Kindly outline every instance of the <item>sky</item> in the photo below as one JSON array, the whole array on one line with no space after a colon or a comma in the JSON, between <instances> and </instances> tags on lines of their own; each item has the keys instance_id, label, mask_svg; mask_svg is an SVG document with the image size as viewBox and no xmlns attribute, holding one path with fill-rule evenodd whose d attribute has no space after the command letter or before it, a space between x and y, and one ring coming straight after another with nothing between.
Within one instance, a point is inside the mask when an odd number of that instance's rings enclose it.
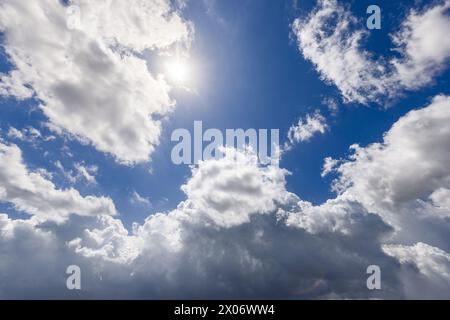
<instances>
[{"instance_id":1,"label":"sky","mask_svg":"<svg viewBox=\"0 0 450 320\"><path fill-rule=\"evenodd\" d=\"M282 298L286 299L373 298L450 298L450 133L448 123L450 119L450 39L446 36L450 23L450 1L229 0L135 0L127 2L101 1L0 0L0 298ZM206 159L198 165L174 164L170 154L176 144L170 137L176 129L188 129L193 135L194 121L202 121L203 129L279 129L281 154L279 165L260 165L251 150L230 150L235 159ZM66 269L70 265L80 266L82 290L68 290ZM381 10L381 29L367 29L367 8L375 3ZM368 266L381 267L381 289L370 290L366 284Z\"/></svg>"}]
</instances>

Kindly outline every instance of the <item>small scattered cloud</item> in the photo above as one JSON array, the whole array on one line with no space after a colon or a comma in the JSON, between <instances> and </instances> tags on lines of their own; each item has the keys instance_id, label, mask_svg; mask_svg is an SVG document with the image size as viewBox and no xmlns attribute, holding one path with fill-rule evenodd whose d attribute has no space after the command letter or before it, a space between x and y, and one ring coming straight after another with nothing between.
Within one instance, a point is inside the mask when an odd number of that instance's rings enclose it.
<instances>
[{"instance_id":1,"label":"small scattered cloud","mask_svg":"<svg viewBox=\"0 0 450 320\"><path fill-rule=\"evenodd\" d=\"M324 134L328 130L328 126L325 119L317 109L313 114L307 114L304 118L300 118L297 124L290 127L288 133L289 143L285 144L285 149L289 149L294 145L301 142L306 142L313 138L314 135L319 134Z\"/></svg>"},{"instance_id":2,"label":"small scattered cloud","mask_svg":"<svg viewBox=\"0 0 450 320\"><path fill-rule=\"evenodd\" d=\"M20 130L14 127L10 127L6 135L9 139L16 140L26 142L31 144L35 146L40 142L47 142L56 139L56 137L52 135L45 136L37 129L31 126L30 126Z\"/></svg>"},{"instance_id":3,"label":"small scattered cloud","mask_svg":"<svg viewBox=\"0 0 450 320\"><path fill-rule=\"evenodd\" d=\"M338 166L339 162L339 161L334 159L330 157L326 157L324 160L324 163L323 168L321 173L321 177L325 177L334 171L334 169Z\"/></svg>"},{"instance_id":4,"label":"small scattered cloud","mask_svg":"<svg viewBox=\"0 0 450 320\"><path fill-rule=\"evenodd\" d=\"M92 185L98 184L95 177L98 172L98 167L95 165L86 165L82 163L77 162L73 164L73 169L68 171L58 159L55 163L56 168L60 171L68 182L72 184L76 184L77 182L81 182L83 181L88 184L94 184Z\"/></svg>"},{"instance_id":5,"label":"small scattered cloud","mask_svg":"<svg viewBox=\"0 0 450 320\"><path fill-rule=\"evenodd\" d=\"M327 97L321 100L323 101L321 102L323 106L327 107L331 114L335 116L338 113L339 109L339 105L335 98L329 97Z\"/></svg>"},{"instance_id":6,"label":"small scattered cloud","mask_svg":"<svg viewBox=\"0 0 450 320\"><path fill-rule=\"evenodd\" d=\"M148 207L151 207L152 205L151 200L150 202L149 198L141 196L137 191L133 191L133 192L132 196L130 200L132 204L137 205Z\"/></svg>"}]
</instances>

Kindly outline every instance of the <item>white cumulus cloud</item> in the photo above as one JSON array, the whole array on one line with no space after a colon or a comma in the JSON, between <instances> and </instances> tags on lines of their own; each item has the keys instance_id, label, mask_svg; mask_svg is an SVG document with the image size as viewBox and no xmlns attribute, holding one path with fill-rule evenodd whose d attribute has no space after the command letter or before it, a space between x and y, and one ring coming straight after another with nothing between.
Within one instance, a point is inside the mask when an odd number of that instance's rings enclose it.
<instances>
[{"instance_id":1,"label":"white cumulus cloud","mask_svg":"<svg viewBox=\"0 0 450 320\"><path fill-rule=\"evenodd\" d=\"M317 133L323 134L327 131L328 127L326 120L320 113L319 111L314 112L316 113L306 115L304 118L300 118L297 124L290 127L288 134L288 138L291 144L308 141Z\"/></svg>"},{"instance_id":2,"label":"white cumulus cloud","mask_svg":"<svg viewBox=\"0 0 450 320\"><path fill-rule=\"evenodd\" d=\"M372 102L381 102L386 98L392 98L401 94L405 90L416 90L432 83L435 77L446 68L446 64L450 57L450 42L446 34L450 25L450 17L447 12L450 7L450 1L439 2L427 7L421 11L411 10L396 32L392 34L393 42L395 46L394 50L400 54L401 58L394 57L390 59L374 58L372 53L362 47L370 32L362 27L363 23L354 16L346 5L342 4L336 0L319 0L316 7L305 19L299 18L294 21L292 28L298 43L298 47L304 58L312 62L323 80L333 84L339 89L344 101L365 104Z\"/></svg>"},{"instance_id":3,"label":"white cumulus cloud","mask_svg":"<svg viewBox=\"0 0 450 320\"><path fill-rule=\"evenodd\" d=\"M61 1L41 0L37 1L15 0L5 0L0 3L0 29L4 38L4 49L14 69L8 74L1 74L0 94L12 95L18 99L34 98L38 100L43 113L48 117L50 128L59 133L66 133L85 143L89 143L99 150L113 155L119 162L129 164L147 161L158 142L161 129L160 118L172 110L175 102L169 97L169 87L165 81L149 72L146 62L139 54L146 50L166 49L173 44L180 43L188 46L192 36L192 28L171 5L169 0L136 0L124 2L78 0L69 3L79 9L72 12Z\"/></svg>"},{"instance_id":4,"label":"white cumulus cloud","mask_svg":"<svg viewBox=\"0 0 450 320\"><path fill-rule=\"evenodd\" d=\"M76 190L72 188L66 189L58 189L40 170L30 171L23 162L21 150L15 144L7 145L0 142L0 201L13 204L16 209L33 215L42 220L49 220L62 222L68 218L71 214L75 214L83 216L98 215L116 215L117 213L114 205L111 199L107 197L87 196L83 196Z\"/></svg>"}]
</instances>

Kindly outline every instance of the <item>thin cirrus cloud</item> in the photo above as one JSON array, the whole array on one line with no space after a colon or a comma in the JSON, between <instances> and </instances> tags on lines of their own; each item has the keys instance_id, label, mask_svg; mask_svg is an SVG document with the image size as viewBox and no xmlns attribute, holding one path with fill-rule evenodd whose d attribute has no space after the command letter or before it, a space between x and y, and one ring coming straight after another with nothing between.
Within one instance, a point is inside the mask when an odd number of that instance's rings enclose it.
<instances>
[{"instance_id":1,"label":"thin cirrus cloud","mask_svg":"<svg viewBox=\"0 0 450 320\"><path fill-rule=\"evenodd\" d=\"M421 11L411 10L400 26L399 30L391 35L396 51L400 54L401 58L381 59L375 59L371 53L363 49L364 39L368 37L368 30L362 28L360 22L346 6L335 0L319 0L315 10L304 19L298 18L292 23L292 28L298 43L298 47L304 58L312 62L323 80L333 84L338 88L345 102L353 102L363 104L374 102L380 103L385 99L395 98L405 90L416 90L432 83L435 77L445 68L450 56L450 41L446 34L450 26L450 18L447 13L450 6L450 1L440 2Z\"/></svg>"},{"instance_id":2,"label":"thin cirrus cloud","mask_svg":"<svg viewBox=\"0 0 450 320\"><path fill-rule=\"evenodd\" d=\"M44 0L32 2L21 0L17 1L2 1L0 13L0 29L4 38L4 49L13 68L8 74L1 74L0 94L13 96L18 99L37 99L44 114L48 117L49 127L58 133L65 133L85 143L90 143L98 150L112 155L119 163L132 164L147 161L158 143L161 130L160 118L173 110L175 102L169 97L170 88L163 78L156 77L148 71L146 62L138 54L147 49L152 50L166 49L177 42L189 47L193 32L191 25L183 19L167 0L121 2L107 1L71 1L71 5L79 7L79 16L71 16L68 8L59 1ZM73 25L71 30L67 25L70 21Z\"/></svg>"}]
</instances>

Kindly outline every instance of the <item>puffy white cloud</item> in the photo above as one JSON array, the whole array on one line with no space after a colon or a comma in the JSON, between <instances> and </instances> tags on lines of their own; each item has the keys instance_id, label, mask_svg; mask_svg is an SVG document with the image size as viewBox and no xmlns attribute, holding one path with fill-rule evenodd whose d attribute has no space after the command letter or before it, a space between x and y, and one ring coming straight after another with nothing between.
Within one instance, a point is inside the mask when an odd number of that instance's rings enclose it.
<instances>
[{"instance_id":1,"label":"puffy white cloud","mask_svg":"<svg viewBox=\"0 0 450 320\"><path fill-rule=\"evenodd\" d=\"M377 100L379 96L390 92L390 87L387 81L387 70L382 64L374 62L369 52L362 49L362 42L369 32L361 28L356 28L357 20L345 6L339 4L336 0L319 0L316 9L305 19L296 19L292 26L293 30L298 41L299 48L304 58L311 61L324 80L335 84L340 91L345 101L352 101L364 104L372 100Z\"/></svg>"},{"instance_id":2,"label":"puffy white cloud","mask_svg":"<svg viewBox=\"0 0 450 320\"><path fill-rule=\"evenodd\" d=\"M450 56L450 42L446 34L450 24L450 17L447 13L450 6L450 1L439 2L420 11L412 10L403 22L399 30L392 35L393 41L396 46L395 50L400 53L401 58L381 59L375 59L370 52L363 49L363 43L369 34L368 30L362 28L359 20L353 16L349 9L335 0L319 0L317 6L306 19L295 19L292 28L298 42L299 49L305 59L310 60L324 80L333 84L339 89L344 101L365 104L372 102L377 102L397 96L404 90L414 90L430 84L436 76L445 68Z\"/></svg>"},{"instance_id":3,"label":"puffy white cloud","mask_svg":"<svg viewBox=\"0 0 450 320\"><path fill-rule=\"evenodd\" d=\"M187 212L193 212L202 219L224 227L228 227L248 222L252 213L267 213L272 211L276 208L275 201L281 201L284 196L285 175L287 171L276 166L261 167L257 165L258 158L252 154L237 152L233 149L227 149L224 159L201 162L198 169L193 169L192 177L182 188L189 199L179 205L178 209Z\"/></svg>"},{"instance_id":4,"label":"puffy white cloud","mask_svg":"<svg viewBox=\"0 0 450 320\"><path fill-rule=\"evenodd\" d=\"M98 217L99 226L94 229L85 229L82 236L74 239L68 242L68 247L74 249L74 252L88 258L99 257L112 262L126 263L136 258L139 252L139 243L136 242L139 240L132 236L128 237L128 232L124 227L120 220L115 219L110 216L103 215Z\"/></svg>"},{"instance_id":5,"label":"puffy white cloud","mask_svg":"<svg viewBox=\"0 0 450 320\"><path fill-rule=\"evenodd\" d=\"M383 248L385 252L399 260L404 269L405 284L408 294L408 298L439 298L446 297L450 291L450 254L438 248L420 242L412 246L398 245L385 245ZM408 270L408 267L413 267L414 271ZM419 270L419 275L416 271L414 270Z\"/></svg>"},{"instance_id":6,"label":"puffy white cloud","mask_svg":"<svg viewBox=\"0 0 450 320\"><path fill-rule=\"evenodd\" d=\"M339 175L334 184L334 188L339 194L338 199L343 198L360 203L367 211L378 215L395 228L395 232L385 241L390 244L410 245L412 243L422 242L449 252L450 248L450 208L448 200L450 181L450 130L447 125L450 120L450 98L446 96L436 96L428 106L410 112L397 121L384 136L384 141L363 147L353 145L354 153L346 160L341 160L333 166ZM415 283L414 272L405 270L401 273L405 278L405 284ZM413 294L417 288L407 285L406 292L418 298L420 293ZM442 285L446 286L447 291L436 290L437 295L448 292L449 283L442 280ZM426 262L430 255L423 255L424 263L437 264L439 260ZM425 283L429 274L425 272L421 283ZM432 286L428 286L428 292L432 296ZM436 264L436 271L440 268Z\"/></svg>"},{"instance_id":7,"label":"puffy white cloud","mask_svg":"<svg viewBox=\"0 0 450 320\"><path fill-rule=\"evenodd\" d=\"M97 39L101 39L112 45L120 45L140 52L146 49L161 48L166 48L179 41L189 41L191 36L190 24L184 20L172 5L173 2L165 0L135 0L125 3L124 2L118 3L112 0L99 1L71 0L70 4L78 8L79 12L68 13L74 21L73 27L83 31L88 34L93 35Z\"/></svg>"},{"instance_id":8,"label":"puffy white cloud","mask_svg":"<svg viewBox=\"0 0 450 320\"><path fill-rule=\"evenodd\" d=\"M286 221L288 225L302 228L311 233L316 234L330 232L337 232L349 235L360 230L357 229L358 220L365 219L370 220L369 216L370 214L365 207L356 201L349 200L344 197L338 197L335 199L329 200L321 205L315 206L308 202L299 200L295 209L290 212L286 215L287 219Z\"/></svg>"},{"instance_id":9,"label":"puffy white cloud","mask_svg":"<svg viewBox=\"0 0 450 320\"><path fill-rule=\"evenodd\" d=\"M13 204L16 209L34 215L42 220L50 220L62 222L68 218L71 214L75 214L85 216L105 214L108 215L115 215L116 211L115 207L111 199L106 197L87 196L83 197L78 191L72 188L66 189L59 189L40 171L29 171L23 161L21 151L15 144L7 145L0 142L0 201Z\"/></svg>"},{"instance_id":10,"label":"puffy white cloud","mask_svg":"<svg viewBox=\"0 0 450 320\"><path fill-rule=\"evenodd\" d=\"M316 113L306 115L306 118L299 118L298 124L291 126L288 132L288 138L291 144L299 143L300 142L309 141L315 134L319 133L324 134L328 128L328 126L326 123L326 119L321 115L319 111L314 112Z\"/></svg>"},{"instance_id":11,"label":"puffy white cloud","mask_svg":"<svg viewBox=\"0 0 450 320\"><path fill-rule=\"evenodd\" d=\"M70 1L77 10L71 11L59 1L42 0L30 2L5 0L0 3L0 29L4 36L4 49L15 69L8 75L2 75L0 93L14 96L19 99L29 98L31 89L35 98L40 101L40 107L49 120L49 125L54 131L67 133L83 142L90 143L100 151L110 153L119 161L128 164L147 161L158 142L161 129L160 118L172 110L175 104L169 97L169 87L163 78L156 78L148 71L147 64L139 55L144 49L166 49L175 42L189 45L192 29L171 6L169 0L137 0L125 3L117 3L113 1Z\"/></svg>"},{"instance_id":12,"label":"puffy white cloud","mask_svg":"<svg viewBox=\"0 0 450 320\"><path fill-rule=\"evenodd\" d=\"M450 57L450 39L447 32L450 28L450 16L448 13L450 6L450 1L446 0L440 2L421 11L413 9L402 24L401 29L393 35L393 39L398 48L398 51L403 55L402 59L394 59L392 62L396 68L398 79L403 86L409 89L414 89L419 88L432 82L434 77L443 70Z\"/></svg>"},{"instance_id":13,"label":"puffy white cloud","mask_svg":"<svg viewBox=\"0 0 450 320\"><path fill-rule=\"evenodd\" d=\"M388 211L392 212L419 199L425 201L434 193L434 201L439 201L439 194L435 192L450 186L450 135L450 129L447 124L450 120L450 96L436 96L428 107L412 111L398 120L384 136L384 142L372 144L366 147L353 146L354 153L349 161L345 161L335 168L341 176L334 183L335 190L352 194L367 207L377 212Z\"/></svg>"},{"instance_id":14,"label":"puffy white cloud","mask_svg":"<svg viewBox=\"0 0 450 320\"><path fill-rule=\"evenodd\" d=\"M450 255L444 251L420 242L413 246L395 245L385 245L384 249L388 254L396 257L402 264L411 263L416 265L420 272L430 277L435 277L446 282L450 282Z\"/></svg>"}]
</instances>

